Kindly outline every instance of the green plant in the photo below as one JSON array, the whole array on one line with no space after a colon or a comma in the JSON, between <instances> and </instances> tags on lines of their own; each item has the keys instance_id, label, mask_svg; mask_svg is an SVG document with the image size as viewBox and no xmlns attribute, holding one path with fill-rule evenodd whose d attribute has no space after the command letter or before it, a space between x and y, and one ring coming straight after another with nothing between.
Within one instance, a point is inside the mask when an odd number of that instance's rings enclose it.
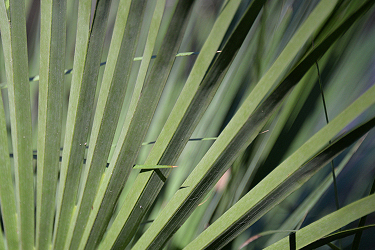
<instances>
[{"instance_id":1,"label":"green plant","mask_svg":"<svg viewBox=\"0 0 375 250\"><path fill-rule=\"evenodd\" d=\"M9 0L0 3L0 23L6 78L2 91L5 107L0 106L0 162L2 170L0 189L1 209L4 232L0 237L0 249L160 249L164 247L175 249L218 249L226 246L236 248L249 237L248 228L258 221L273 220L272 226L261 227L262 235L270 234L269 242L261 241L247 247L278 249L289 249L288 234L295 231L297 249L322 244L356 233L355 246L360 241L360 232L373 226L364 226L363 217L375 211L375 195L356 198L337 211L332 211L299 230L305 217L332 183L332 177L326 177L323 167L337 157L345 157L333 173L334 178L344 168L375 124L374 108L375 85L364 76L360 83L341 84L340 73L355 78L374 71L363 71L363 65L370 65L374 48L371 42L375 33L368 21L374 13L373 0L361 1L322 0L318 1L221 1L211 18L202 15L199 1L189 0L172 1L160 0L78 1L42 0L40 4L40 64L38 77L28 78L29 72L36 70L31 39L27 40L25 2ZM323 108L311 109L316 101L311 99L318 82L326 86L321 88L326 100L338 102L326 118L328 124L320 125L318 116L324 113ZM295 203L298 209L275 222L281 202ZM347 47L359 50L356 40L366 44L360 60L349 56ZM362 217L362 221L358 228L333 235L329 234ZM73 71L68 99L65 86L70 84L65 65L72 65ZM343 101L338 89L330 90L331 85L351 93ZM38 97L37 113L29 98L37 93ZM307 190L314 190L299 206L300 196ZM300 117L305 111L304 106L310 106L302 127ZM288 147L278 149L282 140L287 140ZM297 123L299 130L292 133L287 132ZM69 57L74 45L74 63ZM134 58L142 53L140 65ZM192 138L201 138L199 142L188 142ZM200 53L177 53L192 50ZM34 205L34 185L36 190L36 201ZM34 80L39 80L38 89L34 84ZM365 153L368 158L371 154L369 148ZM114 23L113 32L107 31ZM190 66L188 77L184 76ZM29 1L32 6L38 1Z\"/></svg>"}]
</instances>

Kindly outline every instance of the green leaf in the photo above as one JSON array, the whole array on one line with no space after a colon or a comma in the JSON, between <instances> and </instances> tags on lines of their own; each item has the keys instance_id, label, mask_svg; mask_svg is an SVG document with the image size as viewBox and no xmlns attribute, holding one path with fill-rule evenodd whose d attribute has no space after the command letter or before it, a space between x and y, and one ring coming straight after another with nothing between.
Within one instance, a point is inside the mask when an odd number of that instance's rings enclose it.
<instances>
[{"instance_id":1,"label":"green leaf","mask_svg":"<svg viewBox=\"0 0 375 250\"><path fill-rule=\"evenodd\" d=\"M375 30L370 21L374 13L374 0L264 1L225 0L212 2L188 0L173 1L161 0L74 1L58 0L25 1L21 0L2 0L0 4L1 54L0 60L0 136L0 249L184 249L218 249L227 244L236 249L263 235L277 233L266 243L267 237L252 243L254 247L289 248L287 233L299 229L305 218L332 181L325 168L317 172L323 165L374 125L375 92L371 69L375 48ZM372 197L371 202L352 207L338 217L329 217L320 227L304 228L297 232L297 244L306 249L324 244L333 249L340 249L329 241L357 232L352 248L356 247L365 217L350 231L331 235L332 231L356 218L374 209ZM371 170L371 132L349 163L350 177L356 179L355 187L344 186L347 205L374 181L366 173ZM328 116L333 120L325 127L323 112L316 87L317 81L316 62L320 68L319 81L323 83ZM341 162L334 172L340 171L361 141L345 157L341 154L335 161ZM318 218L334 215L317 207ZM364 120L371 120L365 125L357 125ZM342 171L340 179L349 173ZM214 137L213 142L203 142Z\"/></svg>"},{"instance_id":2,"label":"green leaf","mask_svg":"<svg viewBox=\"0 0 375 250\"><path fill-rule=\"evenodd\" d=\"M362 235L362 231L357 231L353 240L352 246L352 250L360 249L359 248L359 247ZM358 227L363 227L366 223L367 216L364 216L359 220L357 228ZM374 178L372 186L370 191L370 195L374 193L375 193L375 178Z\"/></svg>"},{"instance_id":3,"label":"green leaf","mask_svg":"<svg viewBox=\"0 0 375 250\"><path fill-rule=\"evenodd\" d=\"M228 27L239 4L239 1L232 1L222 12L218 19L201 52L204 56L198 56L196 64L195 64L182 92L163 130L145 163L147 165L156 165L173 164L178 158L215 93L234 56L241 45L246 35L242 30L238 29L236 35L232 35L232 40L236 40L236 44L229 43L232 47L228 46L227 52L221 52L218 57L207 76L205 76L207 70L220 44L218 37L223 37L225 34L223 27ZM141 172L137 179L135 184L127 199L132 202L124 203L116 224L108 235L104 242L109 245L116 241L116 246L128 244L147 211L155 199L170 171L168 170L162 170L153 172ZM255 12L261 8L261 1L259 1L252 10ZM247 22L248 27L242 29L250 28L254 20ZM200 85L199 83L204 78L205 79ZM120 228L122 233L118 235ZM143 207L140 211L139 207Z\"/></svg>"},{"instance_id":4,"label":"green leaf","mask_svg":"<svg viewBox=\"0 0 375 250\"><path fill-rule=\"evenodd\" d=\"M30 86L28 82L27 38L26 34L25 5L24 1L11 1L7 12L5 2L1 0L0 9L0 25L2 42L4 53L6 74L8 85L9 104L14 161L16 188L16 195L18 232L20 239L20 247L23 249L32 249L34 244L34 185L32 155L31 109L30 92Z\"/></svg>"},{"instance_id":5,"label":"green leaf","mask_svg":"<svg viewBox=\"0 0 375 250\"><path fill-rule=\"evenodd\" d=\"M369 197L363 198L344 207L334 212L311 224L297 231L296 236L297 249L301 249L309 244L311 244L316 241L335 231L367 214L371 213L375 211L375 195L370 195ZM289 245L288 238L285 238L264 249L288 249Z\"/></svg>"},{"instance_id":6,"label":"green leaf","mask_svg":"<svg viewBox=\"0 0 375 250\"><path fill-rule=\"evenodd\" d=\"M197 55L200 53L198 52L183 52L176 54L176 57L183 57L188 56ZM33 82L41 80L39 75L36 75L31 77L29 79L30 84L32 82ZM73 71L73 69L65 69L64 72L65 75L68 75L72 73ZM4 89L7 88L7 84L5 83L0 83L0 89ZM134 57L133 61L142 61L143 59L143 57ZM107 64L107 62L102 62L101 61L100 66L103 66ZM149 59L153 59L156 58L156 55L151 55L153 56ZM157 35L157 33L155 33L155 29L149 29L153 31L154 31L155 35ZM156 22L152 22L152 23L154 26ZM221 53L221 51L217 51L216 53Z\"/></svg>"},{"instance_id":7,"label":"green leaf","mask_svg":"<svg viewBox=\"0 0 375 250\"><path fill-rule=\"evenodd\" d=\"M101 178L107 164L107 160L110 152L116 128L121 111L119 104L123 103L129 79L134 57L136 51L139 33L142 26L142 21L146 5L146 1L133 1L129 8L125 8L125 12L119 11L117 15L120 20L117 24L115 32L116 37L112 40L112 44L108 58L109 63L107 64L100 91L90 139L90 145L87 158L85 171L81 183L83 190L79 197L77 207L73 215L71 224L66 241L66 245L71 249L77 249L81 240ZM123 17L128 15L127 19ZM128 0L125 4L129 4ZM126 25L122 22L126 21Z\"/></svg>"},{"instance_id":8,"label":"green leaf","mask_svg":"<svg viewBox=\"0 0 375 250\"><path fill-rule=\"evenodd\" d=\"M259 82L221 134L204 157L182 185L187 188L179 190L167 205L160 213L154 222L138 241L134 247L136 249L145 249L152 246L162 247L177 229L187 218L202 199L224 173L235 158L238 153L245 149L261 130L268 118L272 115L271 111L276 109L284 95L288 92L288 87L276 93L278 101L272 98L269 99L271 103L264 103L257 108L258 105L273 85L277 79L281 77L291 62L312 33L316 30L329 14L335 3L331 1L322 1L297 32L279 57ZM256 108L256 113L252 114Z\"/></svg>"},{"instance_id":9,"label":"green leaf","mask_svg":"<svg viewBox=\"0 0 375 250\"><path fill-rule=\"evenodd\" d=\"M166 165L136 165L132 168L135 169L153 170L158 169L171 168L175 168L178 166Z\"/></svg>"},{"instance_id":10,"label":"green leaf","mask_svg":"<svg viewBox=\"0 0 375 250\"><path fill-rule=\"evenodd\" d=\"M3 230L0 230L1 235L0 236L0 250L5 250L6 249L5 246L4 237Z\"/></svg>"},{"instance_id":11,"label":"green leaf","mask_svg":"<svg viewBox=\"0 0 375 250\"><path fill-rule=\"evenodd\" d=\"M313 144L321 146L328 143L327 139L323 140L321 136L324 136L323 131L329 129L329 125L336 121L342 117L338 117L315 135L291 156L282 163L221 217L217 220L198 237L188 245L185 249L200 249L208 247L219 249L255 222L272 208L279 203L314 175L319 170L340 153L375 126L375 117L363 125L357 128L327 147L315 156L307 153L304 149L311 148ZM319 144L315 142L320 138ZM345 112L343 112L342 116L345 116ZM302 161L306 161L299 164Z\"/></svg>"},{"instance_id":12,"label":"green leaf","mask_svg":"<svg viewBox=\"0 0 375 250\"><path fill-rule=\"evenodd\" d=\"M43 0L41 3L41 37L40 48L41 52L40 67L38 126L38 147L37 170L37 199L36 232L36 249L49 249L51 241L55 208L55 204L50 201L56 200L56 190L58 179L59 164L62 127L62 113L63 109L65 54L66 34L66 1L47 1Z\"/></svg>"},{"instance_id":13,"label":"green leaf","mask_svg":"<svg viewBox=\"0 0 375 250\"><path fill-rule=\"evenodd\" d=\"M333 241L347 237L358 233L371 228L375 227L375 224L371 224L373 225L369 225L356 228L343 231L330 235L311 243L308 245L300 249L303 250L314 249L325 245Z\"/></svg>"},{"instance_id":14,"label":"green leaf","mask_svg":"<svg viewBox=\"0 0 375 250\"><path fill-rule=\"evenodd\" d=\"M17 216L16 205L14 197L15 197L15 193L12 180L12 171L10 162L8 154L8 142L6 126L5 118L2 95L0 93L0 141L3 143L0 143L0 189L1 213L4 226L4 231L6 235L7 241L7 249L17 249L19 246L19 240L17 232ZM4 242L0 242L0 248L5 249ZM3 238L2 234L0 237ZM1 3L0 6L1 9Z\"/></svg>"},{"instance_id":15,"label":"green leaf","mask_svg":"<svg viewBox=\"0 0 375 250\"><path fill-rule=\"evenodd\" d=\"M306 215L318 201L329 187L330 187L333 181L332 176L330 175L320 182L322 183L317 187L311 193L298 207L294 212L289 215L287 219L279 228L280 230L293 229L297 227L297 226ZM365 136L359 140L351 149L345 157L340 163L340 165L334 170L337 177L343 168L345 167L349 160L353 158L353 156L363 141ZM276 239L280 239L287 236L287 234L283 235L282 233L280 234L276 234L267 241L271 243L270 244L276 242Z\"/></svg>"},{"instance_id":16,"label":"green leaf","mask_svg":"<svg viewBox=\"0 0 375 250\"><path fill-rule=\"evenodd\" d=\"M174 62L177 52L179 48L188 22L193 0L187 1L179 1L160 49L153 65L142 87L142 91L138 96L137 90L133 96L135 101L131 104L130 113L128 113L128 119L122 129L118 144L111 161L110 166L104 178L93 206L93 212L89 222L92 226L90 234L86 233L80 244L80 248L93 249L101 239L103 235L118 197L133 166L149 126L164 87ZM133 114L132 105L136 105Z\"/></svg>"},{"instance_id":17,"label":"green leaf","mask_svg":"<svg viewBox=\"0 0 375 250\"><path fill-rule=\"evenodd\" d=\"M68 229L76 199L85 150L85 145L87 141L92 120L95 92L104 40L110 6L110 1L100 0L96 4L95 14L90 29L91 1L85 0L79 1L79 11L75 59L74 66L75 70L73 76L70 95L64 147L61 166L60 179L57 201L57 208L54 231L53 242L53 249L65 249L64 244L68 233Z\"/></svg>"}]
</instances>

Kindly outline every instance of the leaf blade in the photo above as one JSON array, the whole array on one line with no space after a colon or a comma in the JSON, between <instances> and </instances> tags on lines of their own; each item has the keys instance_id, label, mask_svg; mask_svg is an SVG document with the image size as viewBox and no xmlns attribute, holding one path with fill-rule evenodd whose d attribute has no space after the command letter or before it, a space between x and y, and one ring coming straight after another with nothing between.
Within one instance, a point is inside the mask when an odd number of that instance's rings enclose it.
<instances>
[{"instance_id":1,"label":"leaf blade","mask_svg":"<svg viewBox=\"0 0 375 250\"><path fill-rule=\"evenodd\" d=\"M118 15L121 20L125 19L126 25L117 25L108 60L109 61L104 74L97 105L94 120L93 127L90 138L90 145L87 158L85 171L81 183L83 190L79 197L76 209L70 226L66 243L70 249L77 249L82 238L95 196L99 186L101 178L107 164L107 160L110 152L117 125L121 111L121 106L124 100L127 87L129 80L133 62L134 55L136 51L137 43L145 9L146 1L134 1L129 8L125 8L125 11L118 11Z\"/></svg>"},{"instance_id":2,"label":"leaf blade","mask_svg":"<svg viewBox=\"0 0 375 250\"><path fill-rule=\"evenodd\" d=\"M50 201L55 200L58 177L62 126L62 121L64 74L65 53L66 27L65 16L66 18L66 1L41 1L41 37L40 81L39 85L38 138L37 179L37 192L36 247L39 249L48 249L52 237L51 233L53 226L53 219L55 208L55 204Z\"/></svg>"},{"instance_id":3,"label":"leaf blade","mask_svg":"<svg viewBox=\"0 0 375 250\"><path fill-rule=\"evenodd\" d=\"M342 227L359 218L375 211L375 195L373 194L350 204L334 212L311 224L296 232L296 236L297 248L301 248L313 242ZM288 249L288 238L284 238L284 239L266 248L267 249Z\"/></svg>"},{"instance_id":4,"label":"leaf blade","mask_svg":"<svg viewBox=\"0 0 375 250\"><path fill-rule=\"evenodd\" d=\"M270 69L268 74L263 77L245 101L227 126L197 166L182 185L189 188L180 189L171 200L149 228L138 241L133 249L143 249L156 246L162 246L185 220L212 186L227 169L229 164L234 161L236 154L247 146L258 134L266 121L271 114L259 108L257 114L250 119L251 114L261 101L277 79L282 75L288 66L285 62L291 62L308 38L319 26L325 19L335 4L333 1L322 1L316 8L313 13L305 22L300 29ZM255 127L251 120L259 122ZM276 108L275 103L272 108Z\"/></svg>"},{"instance_id":5,"label":"leaf blade","mask_svg":"<svg viewBox=\"0 0 375 250\"><path fill-rule=\"evenodd\" d=\"M61 167L60 182L57 200L57 208L53 240L53 249L64 249L64 244L66 240L69 226L74 206L75 205L85 150L85 146L91 126L94 102L95 92L104 40L103 32L105 33L109 13L110 1L100 0L96 2L97 6L91 27L90 28L91 1L85 0L79 1L79 12L74 66L75 70L73 76L70 94L63 153Z\"/></svg>"},{"instance_id":6,"label":"leaf blade","mask_svg":"<svg viewBox=\"0 0 375 250\"><path fill-rule=\"evenodd\" d=\"M161 56L156 57L155 61L146 80L143 85L142 90L139 96L133 96L136 101L136 107L134 113L128 113L129 123L123 127L118 144L111 161L110 166L104 179L102 185L102 192L100 189L94 205L94 209L99 209L99 212L93 212L96 218L92 218L91 223L94 223L86 243L86 239L81 240L80 248L90 249L96 246L100 240L109 221L113 208L129 174L134 164L160 98L161 94L170 72L176 55L181 43L194 0L178 2L167 32L165 36L161 47L158 52Z\"/></svg>"},{"instance_id":7,"label":"leaf blade","mask_svg":"<svg viewBox=\"0 0 375 250\"><path fill-rule=\"evenodd\" d=\"M32 249L34 242L34 198L33 175L32 155L31 112L30 87L27 80L28 70L27 47L25 9L25 5L24 1L11 1L5 10L5 4L1 2L1 14L0 21L4 54L6 63L5 67L8 84L9 102L12 138L14 157L14 162L16 185L16 192L18 220L17 221L20 238L20 246L24 249Z\"/></svg>"}]
</instances>

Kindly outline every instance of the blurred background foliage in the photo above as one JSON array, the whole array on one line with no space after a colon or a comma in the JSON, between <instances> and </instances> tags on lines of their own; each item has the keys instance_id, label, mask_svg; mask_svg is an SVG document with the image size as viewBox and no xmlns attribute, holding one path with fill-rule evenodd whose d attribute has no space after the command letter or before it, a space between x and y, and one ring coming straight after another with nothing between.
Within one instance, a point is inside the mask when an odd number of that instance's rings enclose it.
<instances>
[{"instance_id":1,"label":"blurred background foliage","mask_svg":"<svg viewBox=\"0 0 375 250\"><path fill-rule=\"evenodd\" d=\"M303 94L296 99L294 107L286 109L286 102L263 129L263 133L244 151L192 215L167 245L169 249L181 249L220 216L278 165L322 127L326 124L326 120L319 83L317 67L315 65L301 81L314 83L312 88L307 87ZM243 100L274 61L297 29L303 22L319 1L287 0L267 1L228 72L216 95L191 138L217 137L232 117ZM318 63L328 116L331 120L375 83L375 11L373 7L339 39ZM331 166L326 166L320 172L274 209L225 247L225 249L238 249L242 244L251 239L243 249L260 249L283 237L289 233L274 233L257 238L251 238L265 232L279 229L313 191L327 178L331 178ZM371 130L354 155L350 158L337 178L337 185L339 206L342 207L368 194L375 175L375 131ZM177 57L163 93L145 141L155 141L182 89L197 55ZM207 151L213 141L189 141L176 165L183 166L173 170L146 219L152 221L160 210L177 190L188 175ZM199 52L226 0L197 0L184 38L179 52ZM29 67L29 77L39 74L40 0L27 0L27 32ZM298 223L302 227L336 210L334 189L332 183L305 215L304 220ZM67 19L66 70L73 67L78 1L67 1ZM140 63L138 60L133 65L132 72L118 127L113 145L115 145L125 118ZM33 130L33 147L36 151L38 103L38 81L30 82L31 90ZM153 1L149 1L136 55L141 57L153 9ZM119 0L113 0L102 58L106 60ZM158 50L172 12L175 0L168 0L166 6L158 41L154 51ZM360 249L374 249L374 229L364 231ZM344 130L343 133L365 120L375 115L374 106ZM65 80L64 119L68 106L71 74L67 74ZM227 33L230 34L241 15L251 1L244 0ZM7 88L2 89L9 134L9 145L11 145ZM133 170L120 199L121 204L138 172ZM144 145L136 162L142 164L152 145ZM347 237L340 242L343 249L349 249L354 237ZM332 162L336 168L350 150L348 148ZM1 70L0 78L2 83L6 82L3 56L0 56ZM136 237L140 237L149 224L144 222ZM375 214L370 214L367 219L368 224L375 224ZM100 86L104 66L102 66L98 82ZM354 223L347 228L357 225ZM92 5L95 9L95 0Z\"/></svg>"}]
</instances>

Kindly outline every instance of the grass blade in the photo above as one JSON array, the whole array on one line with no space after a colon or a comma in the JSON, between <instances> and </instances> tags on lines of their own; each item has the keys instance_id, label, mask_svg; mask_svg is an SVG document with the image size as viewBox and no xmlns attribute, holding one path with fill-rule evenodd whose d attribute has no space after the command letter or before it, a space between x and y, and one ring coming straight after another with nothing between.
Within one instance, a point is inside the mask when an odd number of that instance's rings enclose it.
<instances>
[{"instance_id":1,"label":"grass blade","mask_svg":"<svg viewBox=\"0 0 375 250\"><path fill-rule=\"evenodd\" d=\"M197 124L203 112L207 107L220 83L222 78L230 64L231 60L241 44L243 38L236 36L238 44L227 51L224 55L221 53L218 58L219 63L212 67L213 74L206 77L205 82L199 85L203 78L210 62L216 53L220 41L217 37L223 37L225 33L223 28L228 26L239 4L239 1L233 1L224 9L214 27L202 50L205 54L209 53L211 57L199 57L185 86L175 107L158 139L159 145L157 141L145 163L147 165L155 165L174 164L189 139ZM142 221L144 216L156 197L170 171L166 170L160 170L153 172L141 172L137 179L135 184L127 199L132 202L125 202L120 216L116 218L116 225L112 227L110 232L105 240L103 245L110 245L117 239L116 246L126 245L131 239L136 230ZM215 75L219 70L222 74ZM251 27L252 21L247 24ZM200 94L193 97L196 92ZM246 32L241 35L246 37ZM180 111L185 110L185 114ZM204 99L205 103L200 102ZM140 211L139 207L143 207Z\"/></svg>"},{"instance_id":2,"label":"grass blade","mask_svg":"<svg viewBox=\"0 0 375 250\"><path fill-rule=\"evenodd\" d=\"M373 225L364 226L339 232L325 237L309 244L302 248L300 249L303 250L314 249L325 245L328 244L333 241L344 238L350 236L354 234L361 233L364 231L362 230L370 229L374 227L375 227L375 224L371 224Z\"/></svg>"},{"instance_id":3,"label":"grass blade","mask_svg":"<svg viewBox=\"0 0 375 250\"><path fill-rule=\"evenodd\" d=\"M200 53L198 52L183 52L176 54L176 57L183 57L188 56L197 55ZM39 75L36 75L28 78L30 83L33 82L41 80ZM74 69L65 69L64 72L65 76L66 75L72 74L73 70ZM0 83L0 89L4 89L7 88L7 85L5 81L4 83ZM143 57L134 57L133 61L142 61L143 59ZM107 64L107 62L102 62L101 61L100 66L103 66ZM151 59L155 59L157 55L153 55L152 54ZM222 51L217 51L217 53L220 53ZM154 22L151 24L155 24ZM153 31L155 31L154 29Z\"/></svg>"},{"instance_id":4,"label":"grass blade","mask_svg":"<svg viewBox=\"0 0 375 250\"><path fill-rule=\"evenodd\" d=\"M363 216L364 216L375 211L375 195L373 194L350 204L336 211L313 223L303 228L296 233L297 248L300 249L314 242L318 239L322 238L336 230L343 227L351 222L356 220ZM284 239L266 248L267 249L288 249L288 239L284 237Z\"/></svg>"},{"instance_id":5,"label":"grass blade","mask_svg":"<svg viewBox=\"0 0 375 250\"><path fill-rule=\"evenodd\" d=\"M258 135L268 118L272 115L270 108L275 109L280 104L263 105L257 109L257 113L251 116L252 113L278 78L282 77L289 64L295 57L302 47L306 42L308 37L316 30L329 14L335 3L331 1L322 1L301 27L275 62L268 72L260 81L255 88L242 105L230 122L198 165L182 185L188 188L180 189L159 215L150 227L142 236L134 247L136 249L145 249L151 247L161 247L187 218L193 210L199 203L218 179L222 176L239 152L248 146L253 139ZM287 88L282 91L288 91Z\"/></svg>"},{"instance_id":6,"label":"grass blade","mask_svg":"<svg viewBox=\"0 0 375 250\"><path fill-rule=\"evenodd\" d=\"M141 57L142 60L136 83L133 93L134 96L139 96L145 79L149 63L152 57L152 54L160 24L161 23L162 15L165 5L165 0L159 0L155 7L154 13L147 40L143 57ZM99 207L95 204L92 209L95 210L91 213L87 223L88 225L85 231L81 240L80 247L83 248L89 238L90 234L95 235L101 234L104 229L102 225L97 226L95 229L92 229L96 216L110 216L107 214L98 215L98 209L93 209ZM134 114L135 109L137 104L137 98L132 98L130 105L128 109L128 114ZM115 28L125 26L121 23L126 21L122 19L122 14L117 19ZM96 202L102 199L105 193L105 189L100 189L99 192ZM128 115L123 127L128 127L131 119L130 120L131 115ZM131 1L127 1L127 5L130 5ZM126 6L125 10L129 10L129 6ZM142 145L146 145L149 143L142 143ZM110 180L107 178L106 183ZM120 2L121 6L124 2ZM116 37L112 39L115 41ZM117 35L117 32L113 33ZM125 179L127 178L125 175Z\"/></svg>"},{"instance_id":7,"label":"grass blade","mask_svg":"<svg viewBox=\"0 0 375 250\"><path fill-rule=\"evenodd\" d=\"M4 235L2 230L0 230L1 235L0 236L0 250L5 250L6 248L5 247L4 236L2 235Z\"/></svg>"},{"instance_id":8,"label":"grass blade","mask_svg":"<svg viewBox=\"0 0 375 250\"><path fill-rule=\"evenodd\" d=\"M90 139L90 145L83 179L82 183L83 187L83 191L78 200L77 208L73 216L66 244L71 249L77 249L80 243L98 187L103 173L105 169L115 133L121 110L118 105L124 102L126 88L128 83L135 53L140 30L145 9L146 1L133 1L128 10L129 15L126 20L126 26L119 22L118 28L122 28L122 32L118 30L115 31L116 37L113 42L113 46L111 50L109 62L106 69L100 92L94 120L93 129ZM119 11L118 14L122 20L124 14L123 11ZM112 57L118 57L112 61ZM122 43L117 43L119 39Z\"/></svg>"},{"instance_id":9,"label":"grass blade","mask_svg":"<svg viewBox=\"0 0 375 250\"><path fill-rule=\"evenodd\" d=\"M12 171L10 161L8 155L8 142L7 134L5 117L3 103L2 95L0 93L0 161L0 191L1 211L2 219L7 240L7 249L17 249L19 246L19 240L17 232L17 213L16 208L14 188L12 179ZM4 242L0 242L0 248L5 249ZM3 240L3 235L1 229L1 240Z\"/></svg>"},{"instance_id":10,"label":"grass blade","mask_svg":"<svg viewBox=\"0 0 375 250\"><path fill-rule=\"evenodd\" d=\"M64 86L64 75L66 28L66 0L43 1L41 3L41 57L39 91L38 139L37 178L37 194L36 249L49 249L52 237L51 232L53 228L53 221L55 209L55 204L50 202L55 200L58 177L62 126L62 117Z\"/></svg>"},{"instance_id":11,"label":"grass blade","mask_svg":"<svg viewBox=\"0 0 375 250\"><path fill-rule=\"evenodd\" d=\"M12 139L14 156L14 161L16 185L16 192L18 220L18 231L20 238L21 249L32 249L34 244L34 188L33 184L34 180L32 158L31 110L30 92L30 88L27 77L28 73L27 43L26 32L25 7L25 1L10 1L8 11L3 1L0 5L0 23L2 42L6 64L5 66L8 85L10 115Z\"/></svg>"},{"instance_id":12,"label":"grass blade","mask_svg":"<svg viewBox=\"0 0 375 250\"><path fill-rule=\"evenodd\" d=\"M102 185L107 187L105 193L99 193L97 202L101 202L99 210L92 228L92 232L87 240L86 249L90 249L94 248L101 238L108 223L115 204L127 178L123 178L128 176L134 164L145 136L163 89L168 77L184 34L194 0L178 1L173 17L161 47L152 68L143 86L140 96L133 96L138 100L134 114L128 114L131 119L129 125L124 127L121 133L118 145L116 149L109 168L107 178L105 178ZM82 239L80 249L85 243L85 239ZM98 206L94 202L94 209Z\"/></svg>"},{"instance_id":13,"label":"grass blade","mask_svg":"<svg viewBox=\"0 0 375 250\"><path fill-rule=\"evenodd\" d=\"M301 203L298 207L287 219L279 228L279 230L283 230L294 229L312 208L318 201L322 196L327 189L329 188L333 181L331 176L327 176L315 190L306 198L304 202ZM340 163L340 164L335 170L336 175L338 176L343 168L345 167L348 162L353 156L359 147L362 143L364 138L361 138L353 147L350 151ZM270 245L276 242L277 240L287 236L287 234L279 233L271 237L268 241Z\"/></svg>"},{"instance_id":14,"label":"grass blade","mask_svg":"<svg viewBox=\"0 0 375 250\"><path fill-rule=\"evenodd\" d=\"M215 249L219 249L259 219L263 215L297 189L332 159L375 126L375 117L373 119L344 136L334 143L323 150L316 156L306 157L307 155L302 149L312 146L315 140L322 136L322 130L318 133L291 156L281 164L237 203L198 237L185 248L188 249L199 249L207 247L211 247ZM327 140L323 140L318 144L325 145L321 143L327 143ZM300 165L297 161L306 160Z\"/></svg>"},{"instance_id":15,"label":"grass blade","mask_svg":"<svg viewBox=\"0 0 375 250\"><path fill-rule=\"evenodd\" d=\"M73 75L70 97L66 130L60 177L60 182L54 233L53 244L53 249L64 249L64 244L66 239L71 218L76 200L85 149L92 118L95 93L96 86L100 64L101 54L103 46L108 17L110 1L101 0L97 1L94 18L90 30L91 1L85 0L79 1L79 8L80 14L78 22L76 51L74 67L75 71Z\"/></svg>"},{"instance_id":16,"label":"grass blade","mask_svg":"<svg viewBox=\"0 0 375 250\"><path fill-rule=\"evenodd\" d=\"M175 168L178 166L166 165L136 165L132 168L135 169L151 170L160 169L171 168Z\"/></svg>"},{"instance_id":17,"label":"grass blade","mask_svg":"<svg viewBox=\"0 0 375 250\"><path fill-rule=\"evenodd\" d=\"M298 81L302 77L303 73L307 71L309 67L313 65L316 59L320 57L339 36L344 32L353 24L355 20L361 16L373 3L367 2L352 15L342 22L342 24L323 41L307 56L304 59L292 72L283 82ZM335 122L339 123L340 126L336 125L335 129L337 134L340 130L336 130L341 126L341 129L343 129L343 124L349 124L353 119L364 111L368 107L374 104L374 100L370 96L374 94L375 86L373 86L363 95L346 110L347 111L342 113L341 117L336 117ZM266 190L271 185L276 187L276 183L280 181L282 173L291 173L291 171L285 169L281 170L275 169L273 177L267 177L260 183L264 183L260 185L255 188L247 195L241 200L247 204L242 208L243 209L247 209L260 202L262 198L250 199L250 201L246 203L246 197L256 197L257 192L261 189L264 194L268 194L271 190ZM224 216L219 219L218 226L226 230L231 226L228 226L237 221L233 218L238 218L240 217L228 215L231 217L232 221L229 220ZM267 105L265 101L258 109L258 114L259 111L267 113ZM289 161L295 162L297 157L296 155L295 157L291 157L286 161L283 162L283 167L291 163L285 163ZM233 209L235 215L239 215L241 210L242 209L238 208L241 205L236 205ZM197 247L196 243L203 244L204 240L199 241L198 239L191 244L192 248ZM254 221L245 221L242 226L247 227L246 224L250 224L254 223L258 219L253 218ZM325 136L321 136L320 143L323 142L328 143L330 140L327 141ZM271 98L274 94L279 95L276 93L279 89L283 89L282 85L280 85L269 98ZM311 142L314 137L314 141L319 136L317 135L326 132L324 130L317 134L310 140ZM199 238L203 239L204 235L209 233L207 229L204 233L199 236ZM188 179L183 185L185 186L189 186ZM326 130L330 127L332 132L334 127L330 124ZM215 233L222 232L216 229L212 229ZM313 147L318 149L325 145L321 143L319 147ZM223 243L218 240L217 247ZM332 138L335 134L331 134L328 138ZM226 233L231 234L230 229ZM257 216L260 216L258 210L257 212ZM186 192L184 188L184 190L178 192ZM304 144L307 148L308 143ZM298 160L302 160L300 156ZM299 149L303 151L302 147ZM220 137L216 140L219 141ZM240 202L236 204L242 204ZM253 209L259 209L258 207ZM239 228L234 230L240 230ZM304 158L307 160L308 158ZM228 235L225 237L229 237ZM226 224L227 226L223 225ZM256 121L256 115L255 118Z\"/></svg>"},{"instance_id":18,"label":"grass blade","mask_svg":"<svg viewBox=\"0 0 375 250\"><path fill-rule=\"evenodd\" d=\"M352 250L356 250L359 249L361 239L362 235L362 231L357 231L353 240L352 246ZM359 228L365 226L367 217L366 215L359 220L357 228ZM374 193L375 191L375 178L374 180L370 191L370 195Z\"/></svg>"}]
</instances>

